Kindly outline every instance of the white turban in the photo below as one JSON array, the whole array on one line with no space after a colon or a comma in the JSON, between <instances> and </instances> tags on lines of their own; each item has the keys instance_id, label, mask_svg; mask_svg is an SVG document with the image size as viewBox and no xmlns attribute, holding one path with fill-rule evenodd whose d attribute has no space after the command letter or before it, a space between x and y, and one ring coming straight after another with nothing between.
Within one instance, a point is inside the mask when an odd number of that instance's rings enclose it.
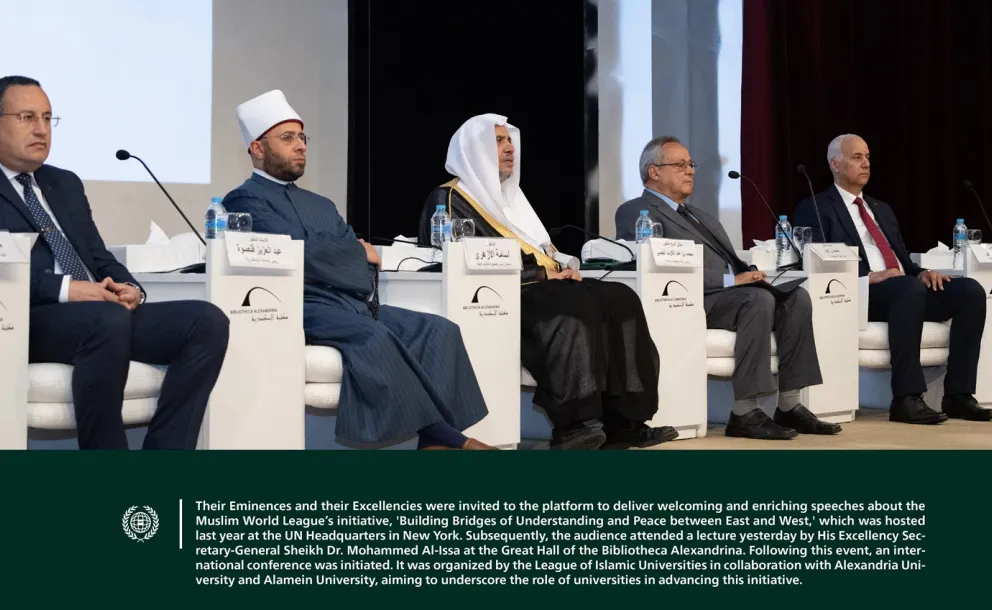
<instances>
[{"instance_id":1,"label":"white turban","mask_svg":"<svg viewBox=\"0 0 992 610\"><path fill-rule=\"evenodd\" d=\"M450 140L445 167L449 173L459 178L459 187L467 193L494 219L511 231L520 239L541 252L548 253L553 250L548 232L519 187L521 146L519 129L508 123L503 115L486 114L473 117L464 123ZM511 176L501 184L499 177L498 150L495 131L497 125L505 126L515 147L514 164Z\"/></svg>"},{"instance_id":2,"label":"white turban","mask_svg":"<svg viewBox=\"0 0 992 610\"><path fill-rule=\"evenodd\" d=\"M246 147L273 128L282 123L293 121L299 122L302 128L303 123L302 119L288 103L282 91L278 90L272 90L243 103L237 107L236 113Z\"/></svg>"}]
</instances>

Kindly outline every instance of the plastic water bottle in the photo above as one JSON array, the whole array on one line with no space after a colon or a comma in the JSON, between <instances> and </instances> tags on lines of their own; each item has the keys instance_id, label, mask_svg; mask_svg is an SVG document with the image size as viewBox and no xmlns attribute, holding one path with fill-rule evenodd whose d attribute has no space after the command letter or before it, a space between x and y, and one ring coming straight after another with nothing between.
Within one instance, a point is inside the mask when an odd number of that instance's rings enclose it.
<instances>
[{"instance_id":1,"label":"plastic water bottle","mask_svg":"<svg viewBox=\"0 0 992 610\"><path fill-rule=\"evenodd\" d=\"M776 255L776 264L780 267L794 263L796 260L789 241L792 230L786 215L781 215L775 229Z\"/></svg>"},{"instance_id":2,"label":"plastic water bottle","mask_svg":"<svg viewBox=\"0 0 992 610\"><path fill-rule=\"evenodd\" d=\"M442 253L443 243L451 240L451 225L445 204L440 204L436 206L436 210L431 219L431 232L432 258L433 262L440 262L442 259Z\"/></svg>"},{"instance_id":3,"label":"plastic water bottle","mask_svg":"<svg viewBox=\"0 0 992 610\"><path fill-rule=\"evenodd\" d=\"M958 218L953 230L952 240L953 246L953 268L957 270L963 270L965 254L968 243L967 238L967 228L962 218Z\"/></svg>"},{"instance_id":4,"label":"plastic water bottle","mask_svg":"<svg viewBox=\"0 0 992 610\"><path fill-rule=\"evenodd\" d=\"M222 198L218 197L213 197L205 213L205 233L206 239L215 239L226 230L227 224L227 214L226 210L222 204Z\"/></svg>"},{"instance_id":5,"label":"plastic water bottle","mask_svg":"<svg viewBox=\"0 0 992 610\"><path fill-rule=\"evenodd\" d=\"M649 214L648 210L641 210L638 218L635 223L635 230L636 242L638 244L647 242L653 236L653 223L647 214Z\"/></svg>"}]
</instances>

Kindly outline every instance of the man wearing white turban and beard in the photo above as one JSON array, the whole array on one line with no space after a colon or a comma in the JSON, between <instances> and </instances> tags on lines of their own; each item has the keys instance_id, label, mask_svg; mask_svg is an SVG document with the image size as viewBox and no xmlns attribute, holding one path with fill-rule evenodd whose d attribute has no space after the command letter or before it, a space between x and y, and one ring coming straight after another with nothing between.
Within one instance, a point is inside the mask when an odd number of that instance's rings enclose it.
<instances>
[{"instance_id":1,"label":"man wearing white turban and beard","mask_svg":"<svg viewBox=\"0 0 992 610\"><path fill-rule=\"evenodd\" d=\"M468 438L461 432L485 418L487 409L457 325L441 317L378 305L374 284L380 260L374 248L357 238L329 199L298 187L294 182L304 174L309 139L303 132L303 120L289 105L281 91L274 90L239 105L236 113L255 172L247 181L225 197L223 204L229 212L250 212L255 232L282 234L304 240L304 327L307 343L337 348L344 363L336 429L337 436L359 443L399 441L415 433L420 436L420 449L493 449L477 440Z\"/></svg>"},{"instance_id":2,"label":"man wearing white turban and beard","mask_svg":"<svg viewBox=\"0 0 992 610\"><path fill-rule=\"evenodd\" d=\"M451 218L473 219L477 236L515 238L522 251L524 266L522 277L521 361L537 382L534 403L545 410L554 427L552 449L620 449L651 446L676 438L677 432L671 427L651 428L646 423L658 410L659 360L637 294L623 284L581 279L576 258L561 254L552 244L549 234L520 188L520 132L501 115L487 114L468 119L450 139L445 169L457 178L437 188L428 197L421 216L419 236L421 243L430 244L430 218L438 205L445 205Z\"/></svg>"}]
</instances>

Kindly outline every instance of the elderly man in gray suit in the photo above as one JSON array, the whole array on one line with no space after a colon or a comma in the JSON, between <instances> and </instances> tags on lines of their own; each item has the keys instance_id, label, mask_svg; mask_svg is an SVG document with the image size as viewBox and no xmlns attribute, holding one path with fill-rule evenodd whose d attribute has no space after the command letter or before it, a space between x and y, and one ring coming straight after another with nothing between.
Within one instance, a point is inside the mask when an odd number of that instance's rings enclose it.
<instances>
[{"instance_id":1,"label":"elderly man in gray suit","mask_svg":"<svg viewBox=\"0 0 992 610\"><path fill-rule=\"evenodd\" d=\"M640 173L645 189L641 196L621 205L616 212L617 239L633 240L635 223L642 210L647 210L652 221L661 224L666 237L693 241L704 246L704 304L708 328L731 330L737 333L735 348L736 367L732 378L735 400L726 430L726 436L771 440L788 440L799 434L836 434L841 426L821 421L800 402L800 391L805 387L822 383L813 332L811 302L807 291L796 286L791 290L773 289L765 281L765 274L739 260L726 232L717 219L700 209L686 203L693 190L695 167L687 149L675 137L663 136L651 140L643 150L640 160ZM770 370L772 332L776 336L780 378L777 384ZM778 400L773 420L762 409L774 403L777 394Z\"/></svg>"}]
</instances>

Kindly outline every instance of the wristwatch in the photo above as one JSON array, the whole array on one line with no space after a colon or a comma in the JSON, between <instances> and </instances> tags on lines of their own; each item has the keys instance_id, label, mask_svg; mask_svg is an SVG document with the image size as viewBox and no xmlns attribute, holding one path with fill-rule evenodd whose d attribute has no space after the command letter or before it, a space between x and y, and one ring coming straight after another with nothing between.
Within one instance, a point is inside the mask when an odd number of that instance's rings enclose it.
<instances>
[{"instance_id":1,"label":"wristwatch","mask_svg":"<svg viewBox=\"0 0 992 610\"><path fill-rule=\"evenodd\" d=\"M146 294L144 290L139 286L133 283L125 282L125 284L135 288L140 292L141 296L139 303L141 305L145 303L146 299Z\"/></svg>"}]
</instances>

